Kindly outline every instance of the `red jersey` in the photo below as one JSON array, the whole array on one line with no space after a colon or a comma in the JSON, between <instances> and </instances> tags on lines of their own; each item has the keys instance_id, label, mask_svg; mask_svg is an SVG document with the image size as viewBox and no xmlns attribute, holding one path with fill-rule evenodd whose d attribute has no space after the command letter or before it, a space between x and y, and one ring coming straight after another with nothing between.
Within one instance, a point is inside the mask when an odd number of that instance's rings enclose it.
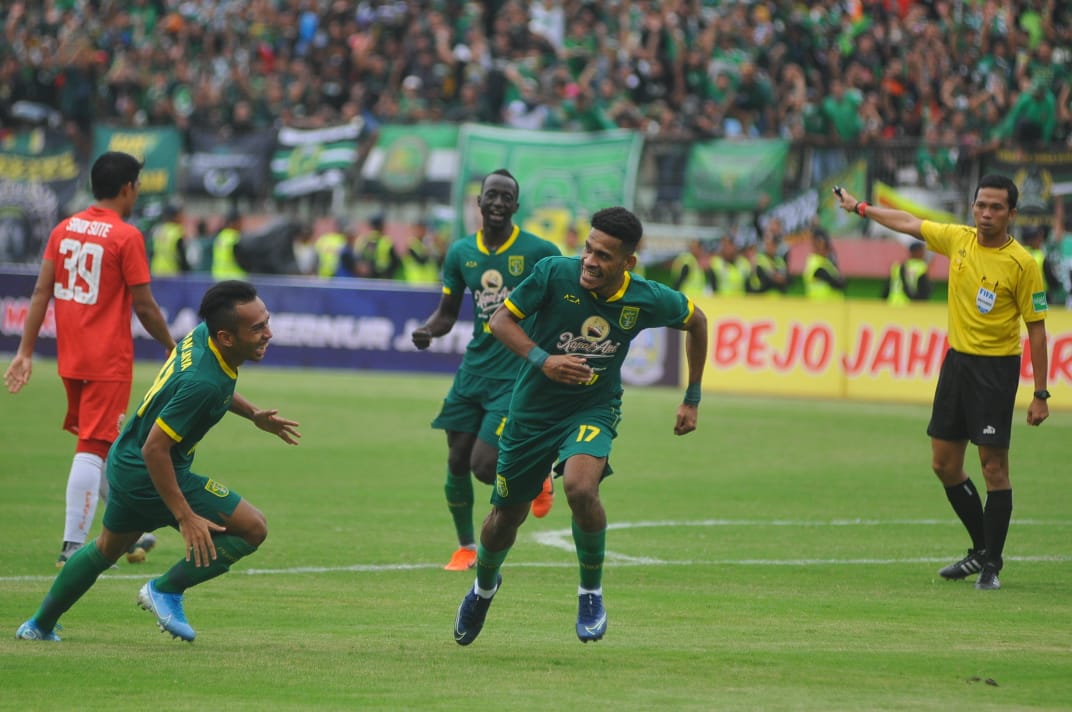
<instances>
[{"instance_id":1,"label":"red jersey","mask_svg":"<svg viewBox=\"0 0 1072 712\"><path fill-rule=\"evenodd\" d=\"M133 368L133 341L131 332L132 296L129 287L149 283L150 275L143 236L137 228L124 222L115 211L93 206L62 221L51 233L43 256L55 264L54 298L59 372L60 377L86 380L131 381Z\"/></svg>"}]
</instances>

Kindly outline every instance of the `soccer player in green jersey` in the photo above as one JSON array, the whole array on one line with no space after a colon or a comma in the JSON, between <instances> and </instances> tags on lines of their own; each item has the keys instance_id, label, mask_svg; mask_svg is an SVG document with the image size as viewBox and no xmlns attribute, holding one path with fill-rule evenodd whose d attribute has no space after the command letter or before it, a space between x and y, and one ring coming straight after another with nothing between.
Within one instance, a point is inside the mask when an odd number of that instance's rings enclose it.
<instances>
[{"instance_id":1,"label":"soccer player in green jersey","mask_svg":"<svg viewBox=\"0 0 1072 712\"><path fill-rule=\"evenodd\" d=\"M1042 271L1028 251L1009 235L1009 227L1017 212L1018 188L1010 178L992 173L980 179L971 205L975 227L923 220L903 210L869 205L836 186L834 190L842 208L925 242L929 248L950 258L948 298L948 349L941 367L927 431L932 444L932 468L944 487L948 500L968 532L972 545L964 558L939 570L940 577L956 581L978 573L975 588L985 590L1000 589L999 572L1012 513L1012 492L1009 471L1009 446L1022 360L1021 321L1026 325L1035 392L1026 416L1027 425L1038 426L1048 417L1048 356L1045 323L1047 303ZM985 507L963 465L969 440L976 445L987 492Z\"/></svg>"},{"instance_id":2,"label":"soccer player in green jersey","mask_svg":"<svg viewBox=\"0 0 1072 712\"><path fill-rule=\"evenodd\" d=\"M457 321L466 288L473 297L473 333L454 381L432 426L447 431L448 461L445 492L459 544L445 570L467 570L475 564L476 550L473 517L474 493L470 471L480 481L490 485L494 482L498 442L517 372L524 362L509 351L491 334L487 321L542 258L561 254L555 245L514 225L513 218L519 207L519 184L509 172L501 168L485 176L477 202L482 218L482 229L450 245L443 266L443 292L439 305L423 326L413 330L412 341L418 349L428 348L432 338L447 335ZM540 518L548 513L552 501L551 478L546 476L541 494L532 504L533 513Z\"/></svg>"},{"instance_id":3,"label":"soccer player in green jersey","mask_svg":"<svg viewBox=\"0 0 1072 712\"><path fill-rule=\"evenodd\" d=\"M160 629L189 642L196 637L183 612L183 591L225 573L236 561L254 552L267 536L266 518L258 509L220 482L191 472L194 448L228 410L251 420L257 427L293 445L299 441L298 423L279 417L276 410L260 410L235 391L239 365L247 361L261 361L272 336L268 311L252 285L239 281L223 281L206 290L198 312L203 321L177 345L111 449L106 463L110 493L99 537L73 554L59 573L35 615L18 628L17 639L59 641L54 630L58 620L143 533L167 525L178 528L185 543L185 556L163 575L144 584L138 595L139 604L156 615Z\"/></svg>"},{"instance_id":4,"label":"soccer player in green jersey","mask_svg":"<svg viewBox=\"0 0 1072 712\"><path fill-rule=\"evenodd\" d=\"M621 370L631 341L645 328L666 326L685 331L688 385L683 403L677 409L674 431L679 436L695 430L707 345L707 319L688 297L666 286L631 274L643 228L636 216L624 207L611 207L596 212L580 259L559 257L542 260L490 320L491 332L512 351L529 362L519 373L500 441L492 508L483 525L478 549L476 582L464 598L455 619L455 642L467 646L480 634L489 606L502 580L500 569L551 464L563 480L563 488L572 513L572 527L580 571L579 603L576 632L582 642L601 640L608 625L601 587L608 519L598 493L602 479L612 473L608 460L619 420L622 393Z\"/></svg>"}]
</instances>

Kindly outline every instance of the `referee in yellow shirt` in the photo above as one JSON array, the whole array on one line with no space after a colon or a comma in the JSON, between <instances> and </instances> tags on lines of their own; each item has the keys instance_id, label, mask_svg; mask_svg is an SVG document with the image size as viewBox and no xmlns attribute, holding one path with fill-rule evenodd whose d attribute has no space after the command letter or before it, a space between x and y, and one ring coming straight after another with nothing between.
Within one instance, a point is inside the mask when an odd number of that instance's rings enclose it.
<instances>
[{"instance_id":1,"label":"referee in yellow shirt","mask_svg":"<svg viewBox=\"0 0 1072 712\"><path fill-rule=\"evenodd\" d=\"M976 589L993 590L1000 588L998 575L1012 511L1012 497L1008 454L1022 352L1019 321L1026 323L1035 393L1027 412L1027 423L1035 427L1048 418L1046 296L1041 270L1026 249L1009 235L1009 225L1015 216L1019 190L1013 181L1003 175L984 175L976 189L971 210L975 227L922 220L902 210L868 205L837 186L834 191L843 209L926 242L928 248L950 258L948 293L948 339L950 347L942 363L927 431L932 443L932 466L945 488L949 501L970 535L972 546L965 557L938 572L945 579L962 579L977 573ZM987 489L986 508L963 466L968 441L976 444Z\"/></svg>"}]
</instances>

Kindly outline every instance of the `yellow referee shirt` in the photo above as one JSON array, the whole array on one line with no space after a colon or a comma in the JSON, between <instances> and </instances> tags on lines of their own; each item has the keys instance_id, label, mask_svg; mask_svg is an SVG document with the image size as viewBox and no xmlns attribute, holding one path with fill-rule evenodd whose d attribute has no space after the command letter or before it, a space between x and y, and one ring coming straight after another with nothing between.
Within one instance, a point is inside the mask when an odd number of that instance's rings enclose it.
<instances>
[{"instance_id":1,"label":"yellow referee shirt","mask_svg":"<svg viewBox=\"0 0 1072 712\"><path fill-rule=\"evenodd\" d=\"M1011 237L1001 247L985 247L978 244L976 227L922 221L921 233L930 249L949 258L948 307L948 337L951 347L961 353L989 356L1017 355L1022 353L1020 318L1026 323L1044 320L1047 310L1043 277L1036 262L1024 247Z\"/></svg>"}]
</instances>

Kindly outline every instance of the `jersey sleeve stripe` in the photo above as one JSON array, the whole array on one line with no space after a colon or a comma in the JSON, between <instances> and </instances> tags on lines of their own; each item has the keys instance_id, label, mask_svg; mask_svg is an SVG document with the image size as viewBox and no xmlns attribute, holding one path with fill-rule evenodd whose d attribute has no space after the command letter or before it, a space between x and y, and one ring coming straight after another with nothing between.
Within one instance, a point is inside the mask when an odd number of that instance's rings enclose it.
<instances>
[{"instance_id":1,"label":"jersey sleeve stripe","mask_svg":"<svg viewBox=\"0 0 1072 712\"><path fill-rule=\"evenodd\" d=\"M523 319L527 316L508 299L503 302L505 307L519 319Z\"/></svg>"},{"instance_id":2,"label":"jersey sleeve stripe","mask_svg":"<svg viewBox=\"0 0 1072 712\"><path fill-rule=\"evenodd\" d=\"M177 433L160 418L158 417L154 423L161 428L168 436L176 442L182 442L183 437Z\"/></svg>"}]
</instances>

